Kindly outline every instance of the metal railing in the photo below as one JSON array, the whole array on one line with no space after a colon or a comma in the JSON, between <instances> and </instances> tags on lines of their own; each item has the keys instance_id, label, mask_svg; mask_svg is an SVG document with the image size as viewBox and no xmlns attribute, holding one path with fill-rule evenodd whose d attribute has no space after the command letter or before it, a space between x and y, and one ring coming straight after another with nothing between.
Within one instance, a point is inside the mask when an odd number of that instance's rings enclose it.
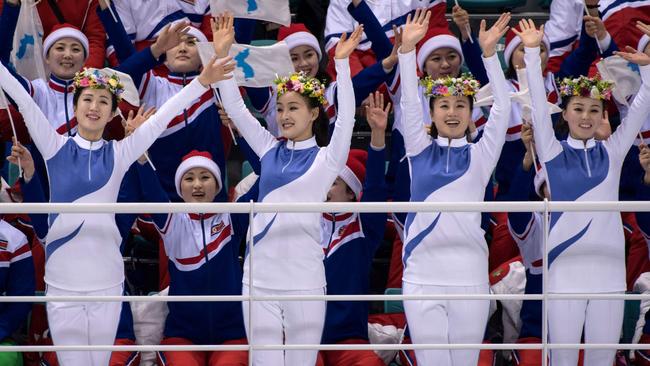
<instances>
[{"instance_id":1,"label":"metal railing","mask_svg":"<svg viewBox=\"0 0 650 366\"><path fill-rule=\"evenodd\" d=\"M0 213L177 213L190 212L213 213L249 213L249 233L254 232L253 217L254 213L285 212L299 213L316 212L358 212L362 213L407 212L541 212L544 218L543 294L513 295L504 294L442 295L311 295L257 296L253 294L237 296L35 296L0 296L0 302L35 302L52 301L83 302L94 301L110 302L123 301L162 302L187 301L191 302L230 301L360 301L415 300L543 300L542 343L534 344L351 344L342 345L310 344L254 345L250 335L248 345L147 345L125 346L105 345L79 346L0 346L0 352L107 351L249 351L249 361L252 366L252 355L255 350L408 350L435 349L480 349L503 350L542 349L542 363L547 366L549 349L617 349L621 350L650 349L650 344L548 344L547 300L560 299L587 299L650 300L650 294L547 294L548 260L547 244L550 212L593 212L597 211L638 212L650 211L650 202L629 201L619 202L553 202L545 200L537 202L450 202L336 203L109 203L28 203L0 205ZM249 277L250 291L253 291L253 260L254 246L251 239L249 243ZM253 321L249 305L249 325Z\"/></svg>"}]
</instances>

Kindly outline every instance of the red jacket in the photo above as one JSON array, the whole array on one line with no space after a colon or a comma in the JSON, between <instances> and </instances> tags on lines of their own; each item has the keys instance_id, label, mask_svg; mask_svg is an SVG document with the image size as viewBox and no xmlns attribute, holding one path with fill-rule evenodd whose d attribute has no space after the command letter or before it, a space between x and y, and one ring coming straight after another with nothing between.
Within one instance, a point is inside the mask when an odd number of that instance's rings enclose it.
<instances>
[{"instance_id":1,"label":"red jacket","mask_svg":"<svg viewBox=\"0 0 650 366\"><path fill-rule=\"evenodd\" d=\"M105 31L96 12L96 8L98 5L98 0L55 0L66 22L78 27L88 38L90 47L89 56L86 62L86 67L103 68L105 60ZM59 22L47 0L43 0L38 3L37 7L46 37L54 26Z\"/></svg>"}]
</instances>

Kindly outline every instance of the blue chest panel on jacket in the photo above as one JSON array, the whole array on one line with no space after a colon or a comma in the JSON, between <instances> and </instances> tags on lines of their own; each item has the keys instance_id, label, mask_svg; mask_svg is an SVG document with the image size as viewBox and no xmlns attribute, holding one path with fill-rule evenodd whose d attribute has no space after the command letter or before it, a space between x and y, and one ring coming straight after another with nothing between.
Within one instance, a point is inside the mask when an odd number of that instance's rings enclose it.
<instances>
[{"instance_id":1,"label":"blue chest panel on jacket","mask_svg":"<svg viewBox=\"0 0 650 366\"><path fill-rule=\"evenodd\" d=\"M411 180L411 202L424 202L432 193L445 186L453 182L465 174L469 168L471 157L470 145L465 145L461 147L454 147L440 146L434 142L428 147L416 156L410 158ZM406 230L408 231L415 214L409 213L406 223Z\"/></svg>"},{"instance_id":2,"label":"blue chest panel on jacket","mask_svg":"<svg viewBox=\"0 0 650 366\"><path fill-rule=\"evenodd\" d=\"M68 139L62 148L51 158L47 161L47 165L50 185L50 202L74 202L80 198L97 191L106 185L112 176L114 168L114 151L112 143L104 143L102 147L96 150L87 150L80 147L72 139ZM54 221L58 214L50 214L50 224Z\"/></svg>"},{"instance_id":3,"label":"blue chest panel on jacket","mask_svg":"<svg viewBox=\"0 0 650 366\"><path fill-rule=\"evenodd\" d=\"M286 142L281 142L265 154L261 161L262 173L260 178L259 201L263 202L264 198L271 192L297 179L306 173L313 163L320 149L315 146L310 148L299 150L291 150L286 147Z\"/></svg>"},{"instance_id":4,"label":"blue chest panel on jacket","mask_svg":"<svg viewBox=\"0 0 650 366\"><path fill-rule=\"evenodd\" d=\"M609 171L609 157L607 151L601 142L596 142L595 146L586 150L572 148L564 140L562 143L563 152L551 160L546 163L547 172L551 190L551 199L555 201L574 201L603 182L607 176ZM551 215L551 230L562 214L562 212L553 212Z\"/></svg>"}]
</instances>

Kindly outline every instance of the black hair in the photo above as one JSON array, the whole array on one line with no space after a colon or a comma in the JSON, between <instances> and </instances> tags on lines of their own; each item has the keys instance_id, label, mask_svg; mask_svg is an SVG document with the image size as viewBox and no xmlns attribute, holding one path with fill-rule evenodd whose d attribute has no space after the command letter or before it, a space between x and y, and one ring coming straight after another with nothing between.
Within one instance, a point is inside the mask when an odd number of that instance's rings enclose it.
<instances>
[{"instance_id":1,"label":"black hair","mask_svg":"<svg viewBox=\"0 0 650 366\"><path fill-rule=\"evenodd\" d=\"M570 132L569 126L567 121L563 118L563 113L560 113L557 123L555 125L555 131L557 136L568 136ZM561 100L560 106L563 112L565 111L567 107L571 100L575 96L563 96ZM602 108L602 115L606 112L607 105L605 100L600 100Z\"/></svg>"},{"instance_id":2,"label":"black hair","mask_svg":"<svg viewBox=\"0 0 650 366\"><path fill-rule=\"evenodd\" d=\"M89 88L87 87L81 87L79 88L75 88L73 96L73 106L76 107L77 105L78 100L81 94L84 89ZM116 95L116 94L109 92L111 95L112 104L111 107L111 111L114 112L117 110L118 104L118 99Z\"/></svg>"},{"instance_id":3,"label":"black hair","mask_svg":"<svg viewBox=\"0 0 650 366\"><path fill-rule=\"evenodd\" d=\"M438 132L436 127L435 126L435 122L432 120L430 131L430 134L434 139L438 137ZM468 101L469 101L470 119L471 119L474 101L472 97L467 97ZM435 103L434 102L436 98L437 97L431 97L429 101L429 105L431 112L433 112ZM465 133L469 141L469 139L470 133L469 128L469 124L467 129Z\"/></svg>"},{"instance_id":4,"label":"black hair","mask_svg":"<svg viewBox=\"0 0 650 366\"><path fill-rule=\"evenodd\" d=\"M301 94L301 96L310 110L318 107L318 115L313 122L312 127L312 132L316 140L318 146L327 146L329 143L329 120L323 107L318 99L316 98L305 96Z\"/></svg>"}]
</instances>

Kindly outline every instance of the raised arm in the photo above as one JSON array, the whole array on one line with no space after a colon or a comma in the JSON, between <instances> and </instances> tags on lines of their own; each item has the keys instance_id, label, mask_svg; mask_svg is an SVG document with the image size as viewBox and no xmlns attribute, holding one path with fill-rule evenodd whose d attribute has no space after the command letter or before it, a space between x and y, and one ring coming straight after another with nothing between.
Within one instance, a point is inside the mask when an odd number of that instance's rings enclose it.
<instances>
[{"instance_id":1,"label":"raised arm","mask_svg":"<svg viewBox=\"0 0 650 366\"><path fill-rule=\"evenodd\" d=\"M61 136L54 130L41 110L31 97L19 82L9 71L4 64L0 63L0 85L7 95L13 99L22 115L31 137L44 159L47 160L53 156L66 141L66 137Z\"/></svg>"},{"instance_id":2,"label":"raised arm","mask_svg":"<svg viewBox=\"0 0 650 366\"><path fill-rule=\"evenodd\" d=\"M274 136L262 126L246 107L241 96L240 92L234 79L219 81L216 85L219 89L222 102L227 114L236 126L239 132L246 140L256 155L262 158L277 142ZM233 24L234 22L232 15L226 14L216 18L212 23L213 39L213 43L217 57L225 57L228 53L233 42L235 33Z\"/></svg>"},{"instance_id":3,"label":"raised arm","mask_svg":"<svg viewBox=\"0 0 650 366\"><path fill-rule=\"evenodd\" d=\"M521 20L519 24L522 31L512 30L521 38L525 48L525 54L524 58L529 86L532 108L532 115L537 152L539 157L542 162L546 162L552 159L562 151L562 147L555 137L551 118L548 110L547 101L547 97L541 70L540 47L543 36L543 24L538 31L532 20Z\"/></svg>"},{"instance_id":4,"label":"raised arm","mask_svg":"<svg viewBox=\"0 0 650 366\"><path fill-rule=\"evenodd\" d=\"M173 97L163 104L147 123L136 129L133 134L116 143L120 150L120 155L119 162L125 170L139 157L148 149L166 128L169 122L172 118L180 113L194 100L207 91L210 85L225 78L229 78L233 75L226 76L234 70L234 64L231 58L222 59L218 61L214 57L209 64L205 65L200 75Z\"/></svg>"},{"instance_id":5,"label":"raised arm","mask_svg":"<svg viewBox=\"0 0 650 366\"><path fill-rule=\"evenodd\" d=\"M504 13L500 17L490 29L486 31L486 23L483 19L480 25L479 42L483 51L482 59L489 78L491 90L494 97L494 102L491 108L488 120L484 129L483 136L475 146L482 151L482 156L490 158L490 163L485 165L485 172L490 175L499 158L505 140L511 109L511 104L508 92L508 87L496 53L496 44L507 31L509 27L507 25L510 20L510 13Z\"/></svg>"},{"instance_id":6,"label":"raised arm","mask_svg":"<svg viewBox=\"0 0 650 366\"><path fill-rule=\"evenodd\" d=\"M401 94L400 103L402 114L401 120L406 154L409 156L415 156L429 146L430 140L423 127L423 121L424 117L418 90L418 83L415 48L417 43L423 38L427 31L431 13L422 11L422 9L418 9L412 19L409 13L406 23L403 28L402 37L402 45L398 51L399 61L399 68L401 80Z\"/></svg>"},{"instance_id":7,"label":"raised arm","mask_svg":"<svg viewBox=\"0 0 650 366\"><path fill-rule=\"evenodd\" d=\"M348 5L347 10L352 17L352 18L364 27L365 33L368 39L371 43L371 48L375 54L378 60L384 59L390 54L393 47L382 26L368 5L364 0L354 0Z\"/></svg>"},{"instance_id":8,"label":"raised arm","mask_svg":"<svg viewBox=\"0 0 650 366\"><path fill-rule=\"evenodd\" d=\"M608 151L614 152L620 161L622 161L640 130L642 125L650 114L650 57L644 53L627 46L627 52L618 52L616 53L628 61L639 65L642 80L642 84L625 118L616 130L607 141Z\"/></svg>"},{"instance_id":9,"label":"raised arm","mask_svg":"<svg viewBox=\"0 0 650 366\"><path fill-rule=\"evenodd\" d=\"M346 34L343 34L336 47L334 60L338 79L337 96L338 105L336 121L330 142L326 149L326 167L338 174L345 165L350 147L355 118L355 94L352 83L349 61L349 57L358 45L363 34L363 26L359 26L352 32L348 38Z\"/></svg>"}]
</instances>

